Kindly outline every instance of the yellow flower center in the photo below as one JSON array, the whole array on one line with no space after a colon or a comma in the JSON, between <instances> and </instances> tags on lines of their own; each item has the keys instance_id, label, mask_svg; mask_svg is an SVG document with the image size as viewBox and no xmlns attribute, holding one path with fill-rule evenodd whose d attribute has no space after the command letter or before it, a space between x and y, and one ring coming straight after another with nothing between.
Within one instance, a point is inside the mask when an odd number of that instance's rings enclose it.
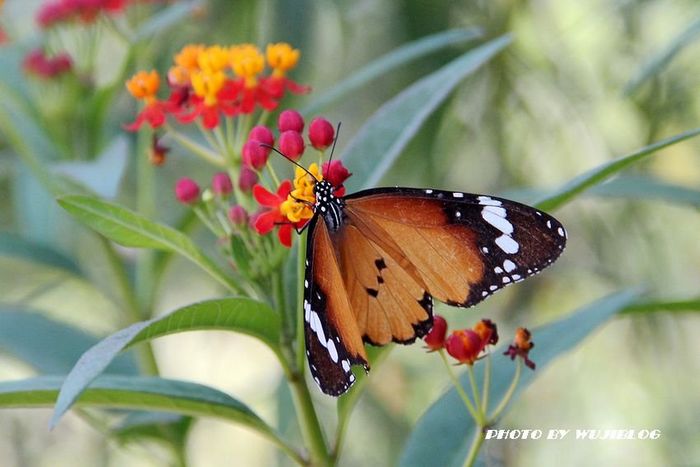
<instances>
[{"instance_id":1,"label":"yellow flower center","mask_svg":"<svg viewBox=\"0 0 700 467\"><path fill-rule=\"evenodd\" d=\"M323 179L317 163L312 163L308 170L312 173L314 177L310 176L300 168L296 168L294 182L294 188L285 201L280 206L281 213L294 223L312 218L314 213L312 207L315 202L314 187L317 182Z\"/></svg>"},{"instance_id":2,"label":"yellow flower center","mask_svg":"<svg viewBox=\"0 0 700 467\"><path fill-rule=\"evenodd\" d=\"M160 78L157 72L155 70L148 72L144 71L140 71L127 81L126 84L127 89L131 95L137 99L142 100L149 104L156 100L156 94L159 88L160 82Z\"/></svg>"},{"instance_id":3,"label":"yellow flower center","mask_svg":"<svg viewBox=\"0 0 700 467\"><path fill-rule=\"evenodd\" d=\"M298 49L294 49L287 43L278 43L274 44L269 44L266 49L266 56L268 64L273 70L273 76L278 77L284 77L287 71L295 67L300 57L300 52Z\"/></svg>"},{"instance_id":4,"label":"yellow flower center","mask_svg":"<svg viewBox=\"0 0 700 467\"><path fill-rule=\"evenodd\" d=\"M230 48L230 63L233 70L236 75L245 79L245 87L252 88L257 85L257 75L262 72L265 66L265 61L263 56L260 52L257 47L251 44L241 44Z\"/></svg>"},{"instance_id":5,"label":"yellow flower center","mask_svg":"<svg viewBox=\"0 0 700 467\"><path fill-rule=\"evenodd\" d=\"M192 87L196 95L204 99L205 105L210 107L215 105L218 101L217 96L224 84L226 79L225 74L221 71L216 72L198 71L194 71L191 75L191 79Z\"/></svg>"}]
</instances>

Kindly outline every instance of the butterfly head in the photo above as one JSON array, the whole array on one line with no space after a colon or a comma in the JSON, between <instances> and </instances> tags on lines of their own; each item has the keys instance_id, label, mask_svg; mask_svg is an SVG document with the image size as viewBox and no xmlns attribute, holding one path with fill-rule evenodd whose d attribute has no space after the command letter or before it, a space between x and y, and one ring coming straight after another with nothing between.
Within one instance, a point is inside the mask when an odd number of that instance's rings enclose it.
<instances>
[{"instance_id":1,"label":"butterfly head","mask_svg":"<svg viewBox=\"0 0 700 467\"><path fill-rule=\"evenodd\" d=\"M328 180L322 180L315 183L314 188L314 194L316 199L314 207L315 212L321 215L331 231L336 231L341 225L342 221L344 204L342 200L334 195L335 188Z\"/></svg>"}]
</instances>

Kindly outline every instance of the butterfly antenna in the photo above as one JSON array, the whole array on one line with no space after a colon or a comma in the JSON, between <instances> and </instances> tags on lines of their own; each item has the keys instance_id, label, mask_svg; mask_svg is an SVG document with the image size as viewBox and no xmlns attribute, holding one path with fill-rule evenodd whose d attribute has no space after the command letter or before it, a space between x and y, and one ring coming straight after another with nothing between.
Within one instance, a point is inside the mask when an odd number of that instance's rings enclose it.
<instances>
[{"instance_id":1,"label":"butterfly antenna","mask_svg":"<svg viewBox=\"0 0 700 467\"><path fill-rule=\"evenodd\" d=\"M329 166L332 160L334 152L339 135L340 128L341 126L341 122L339 122L336 129L335 138L334 138L332 147L330 155L328 162Z\"/></svg>"},{"instance_id":2,"label":"butterfly antenna","mask_svg":"<svg viewBox=\"0 0 700 467\"><path fill-rule=\"evenodd\" d=\"M318 182L319 181L317 177L313 175L310 171L289 157L273 146L265 143L260 143L260 146L270 149L277 153L292 163L296 166L300 168Z\"/></svg>"}]
</instances>

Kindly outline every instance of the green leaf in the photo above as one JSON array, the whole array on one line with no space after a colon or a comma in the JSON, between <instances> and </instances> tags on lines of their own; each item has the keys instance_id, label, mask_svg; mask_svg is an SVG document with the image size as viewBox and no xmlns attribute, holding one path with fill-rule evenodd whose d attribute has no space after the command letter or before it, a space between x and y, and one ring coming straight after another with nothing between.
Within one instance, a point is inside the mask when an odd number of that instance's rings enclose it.
<instances>
[{"instance_id":1,"label":"green leaf","mask_svg":"<svg viewBox=\"0 0 700 467\"><path fill-rule=\"evenodd\" d=\"M97 377L122 350L138 343L174 333L196 330L226 330L240 332L258 338L279 355L278 343L279 339L280 318L268 305L246 298L226 298L197 303L184 307L164 316L147 321L136 323L115 333L96 344L82 355L66 378L58 398L51 425L57 424L60 418L72 405L93 380Z\"/></svg>"},{"instance_id":2,"label":"green leaf","mask_svg":"<svg viewBox=\"0 0 700 467\"><path fill-rule=\"evenodd\" d=\"M108 238L125 246L155 249L176 252L192 261L233 292L244 293L242 287L234 281L214 262L200 251L187 236L167 226L152 221L122 206L89 196L74 195L61 198L57 201L63 208L76 218Z\"/></svg>"},{"instance_id":3,"label":"green leaf","mask_svg":"<svg viewBox=\"0 0 700 467\"><path fill-rule=\"evenodd\" d=\"M430 115L447 97L454 88L467 76L475 71L508 45L510 41L510 36L501 36L464 54L443 67L418 81L384 104L365 124L349 144L343 153L342 158L347 166L351 167L354 175L348 182L350 191L357 189L376 185L397 158L400 153Z\"/></svg>"},{"instance_id":4,"label":"green leaf","mask_svg":"<svg viewBox=\"0 0 700 467\"><path fill-rule=\"evenodd\" d=\"M700 134L700 128L695 128L644 147L630 154L601 165L573 179L552 193L538 200L535 206L545 211L551 211L567 203L586 190L604 181L608 178L626 168L640 161L661 149L691 138Z\"/></svg>"},{"instance_id":5,"label":"green leaf","mask_svg":"<svg viewBox=\"0 0 700 467\"><path fill-rule=\"evenodd\" d=\"M437 465L449 467L463 465L473 436L475 425L465 408L455 389L451 389L433 404L419 420L406 445L400 461L402 467ZM524 370L511 404L518 396L552 360L573 348L615 314L633 302L639 293L634 290L628 290L609 295L588 305L565 318L533 330L532 335L536 346L531 353L531 359L537 363L537 371ZM504 355L502 347L493 352L491 390L489 399L494 406L500 402L513 378L514 364ZM475 369L478 382L483 380L483 365L477 365ZM463 387L469 387L468 376L464 373L460 379Z\"/></svg>"},{"instance_id":6,"label":"green leaf","mask_svg":"<svg viewBox=\"0 0 700 467\"><path fill-rule=\"evenodd\" d=\"M334 102L372 81L388 73L394 69L444 48L478 39L484 34L477 28L462 28L445 31L416 40L396 49L389 53L370 63L316 98L300 112L306 116L312 115L327 107Z\"/></svg>"},{"instance_id":7,"label":"green leaf","mask_svg":"<svg viewBox=\"0 0 700 467\"><path fill-rule=\"evenodd\" d=\"M620 312L623 314L641 314L661 312L700 312L700 297L694 299L671 301L653 301L637 303L628 306Z\"/></svg>"},{"instance_id":8,"label":"green leaf","mask_svg":"<svg viewBox=\"0 0 700 467\"><path fill-rule=\"evenodd\" d=\"M111 431L116 434L121 441L127 441L131 439L138 441L148 438L159 440L165 440L169 442L174 446L183 446L186 441L186 437L193 420L191 417L168 413L139 411L130 413L115 426L111 426Z\"/></svg>"},{"instance_id":9,"label":"green leaf","mask_svg":"<svg viewBox=\"0 0 700 467\"><path fill-rule=\"evenodd\" d=\"M0 256L16 257L37 264L63 270L70 274L78 276L83 276L81 269L71 258L56 250L50 247L37 242L31 241L16 235L9 233L0 233Z\"/></svg>"},{"instance_id":10,"label":"green leaf","mask_svg":"<svg viewBox=\"0 0 700 467\"><path fill-rule=\"evenodd\" d=\"M196 416L206 416L220 418L245 425L268 437L274 436L274 431L248 407L239 401L216 389L195 383L152 377L121 376L112 375L101 377L93 382L78 401L77 406L85 407L121 408L168 412ZM52 406L62 382L62 376L46 376L17 381L4 382L0 383L0 408L35 408Z\"/></svg>"},{"instance_id":11,"label":"green leaf","mask_svg":"<svg viewBox=\"0 0 700 467\"><path fill-rule=\"evenodd\" d=\"M160 11L151 15L148 21L142 24L135 33L133 37L133 42L138 42L145 39L150 39L154 36L182 22L187 19L191 19L192 14L195 10L204 6L202 1L182 1L167 7Z\"/></svg>"},{"instance_id":12,"label":"green leaf","mask_svg":"<svg viewBox=\"0 0 700 467\"><path fill-rule=\"evenodd\" d=\"M688 204L695 206L700 206L700 191L665 182L655 178L646 176L621 176L607 182L596 186L590 190L590 194L596 196L660 200L677 203Z\"/></svg>"},{"instance_id":13,"label":"green leaf","mask_svg":"<svg viewBox=\"0 0 700 467\"><path fill-rule=\"evenodd\" d=\"M694 21L682 32L677 36L671 40L665 48L651 57L640 69L630 81L624 86L624 94L629 95L635 92L642 85L650 79L659 74L667 67L674 57L686 47L692 44L700 34L700 17Z\"/></svg>"},{"instance_id":14,"label":"green leaf","mask_svg":"<svg viewBox=\"0 0 700 467\"><path fill-rule=\"evenodd\" d=\"M98 338L68 324L53 320L37 312L17 307L3 306L0 310L0 350L8 353L27 363L41 373L50 374L60 374L68 372L82 353L99 342ZM131 355L122 355L112 361L106 369L111 373L130 374L138 374L138 368Z\"/></svg>"}]
</instances>

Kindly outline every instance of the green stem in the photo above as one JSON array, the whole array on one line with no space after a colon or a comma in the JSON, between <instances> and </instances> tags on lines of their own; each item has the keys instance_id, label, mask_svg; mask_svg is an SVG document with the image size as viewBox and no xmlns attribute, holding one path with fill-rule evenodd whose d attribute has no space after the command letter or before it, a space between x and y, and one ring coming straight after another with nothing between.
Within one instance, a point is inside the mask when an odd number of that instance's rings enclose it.
<instances>
[{"instance_id":1,"label":"green stem","mask_svg":"<svg viewBox=\"0 0 700 467\"><path fill-rule=\"evenodd\" d=\"M306 251L308 230L306 230L298 237L297 260L297 309L296 322L297 326L296 333L296 346L297 368L299 368L302 375L306 366L305 355L304 318L303 298L304 294L304 285L306 265L305 264L307 253Z\"/></svg>"},{"instance_id":2,"label":"green stem","mask_svg":"<svg viewBox=\"0 0 700 467\"><path fill-rule=\"evenodd\" d=\"M464 464L465 467L469 467L473 466L477 458L479 451L484 439L483 431L481 426L477 426L471 446L468 454Z\"/></svg>"},{"instance_id":3,"label":"green stem","mask_svg":"<svg viewBox=\"0 0 700 467\"><path fill-rule=\"evenodd\" d=\"M479 412L476 411L469 398L453 371L451 366L445 354L444 349L440 349L438 352L447 370L447 372L453 385L462 399L466 407L473 418L476 421L480 420Z\"/></svg>"},{"instance_id":4,"label":"green stem","mask_svg":"<svg viewBox=\"0 0 700 467\"><path fill-rule=\"evenodd\" d=\"M476 381L474 374L473 366L468 364L467 371L468 375L472 392L476 407L476 411L478 415L477 424L481 426L485 423L485 416L484 409L481 405L481 399Z\"/></svg>"},{"instance_id":5,"label":"green stem","mask_svg":"<svg viewBox=\"0 0 700 467\"><path fill-rule=\"evenodd\" d=\"M482 413L485 417L488 413L488 409L490 386L491 373L492 361L491 354L490 352L486 354L486 359L484 372L484 376L481 407L482 407Z\"/></svg>"},{"instance_id":6,"label":"green stem","mask_svg":"<svg viewBox=\"0 0 700 467\"><path fill-rule=\"evenodd\" d=\"M496 421L511 399L517 387L520 378L522 367L522 361L518 358L517 360L515 373L512 381L510 386L508 390L497 407L489 418L489 424Z\"/></svg>"},{"instance_id":7,"label":"green stem","mask_svg":"<svg viewBox=\"0 0 700 467\"><path fill-rule=\"evenodd\" d=\"M178 132L169 125L166 124L166 128L169 134L181 145L206 161L217 167L225 167L226 165L225 160L217 153L201 145L190 138Z\"/></svg>"},{"instance_id":8,"label":"green stem","mask_svg":"<svg viewBox=\"0 0 700 467\"><path fill-rule=\"evenodd\" d=\"M296 371L291 375L290 384L292 390L292 394L302 434L311 456L312 464L317 467L330 466L332 463L318 418L309 393L308 387L305 383L302 372Z\"/></svg>"}]
</instances>

